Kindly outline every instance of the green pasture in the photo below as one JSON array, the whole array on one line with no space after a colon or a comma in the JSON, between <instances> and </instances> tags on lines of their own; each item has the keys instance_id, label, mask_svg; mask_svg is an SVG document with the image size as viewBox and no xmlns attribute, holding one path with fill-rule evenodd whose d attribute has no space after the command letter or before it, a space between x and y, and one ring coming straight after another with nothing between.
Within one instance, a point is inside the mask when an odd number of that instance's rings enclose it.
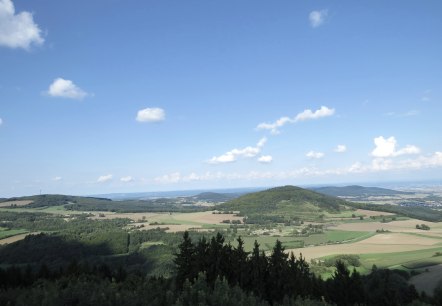
<instances>
[{"instance_id":1,"label":"green pasture","mask_svg":"<svg viewBox=\"0 0 442 306\"><path fill-rule=\"evenodd\" d=\"M405 252L386 253L368 254L361 254L360 258L362 265L367 269L371 269L374 263L377 267L384 268L399 268L414 269L432 265L442 263L442 256L434 256L436 252L442 252L442 245L440 247L422 250L409 251Z\"/></svg>"},{"instance_id":2,"label":"green pasture","mask_svg":"<svg viewBox=\"0 0 442 306\"><path fill-rule=\"evenodd\" d=\"M29 231L22 229L11 229L1 228L0 226L0 239L3 239L14 236L21 234L27 233Z\"/></svg>"}]
</instances>

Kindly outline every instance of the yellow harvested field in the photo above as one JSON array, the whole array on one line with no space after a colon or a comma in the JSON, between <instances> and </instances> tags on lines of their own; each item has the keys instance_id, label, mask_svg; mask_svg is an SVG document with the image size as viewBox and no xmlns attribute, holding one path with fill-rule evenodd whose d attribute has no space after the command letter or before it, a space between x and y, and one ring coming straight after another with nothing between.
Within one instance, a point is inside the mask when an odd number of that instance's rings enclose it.
<instances>
[{"instance_id":1,"label":"yellow harvested field","mask_svg":"<svg viewBox=\"0 0 442 306\"><path fill-rule=\"evenodd\" d=\"M34 201L28 200L21 200L17 201L9 201L0 203L0 207L11 207L11 205L14 205L18 207L27 205L32 203Z\"/></svg>"},{"instance_id":2,"label":"yellow harvested field","mask_svg":"<svg viewBox=\"0 0 442 306\"><path fill-rule=\"evenodd\" d=\"M136 222L144 219L143 217L150 223L154 222L163 223L169 223L174 224L182 222L189 222L203 224L220 224L224 220L237 220L242 221L242 217L235 216L232 214L214 214L210 211L205 212L185 213L123 213L101 212L93 212L94 216L93 215L92 219L105 219L128 218ZM105 216L100 218L100 215Z\"/></svg>"},{"instance_id":3,"label":"yellow harvested field","mask_svg":"<svg viewBox=\"0 0 442 306\"><path fill-rule=\"evenodd\" d=\"M410 235L402 233L384 233L373 236L369 238L355 243L355 245L361 244L386 245L396 245L413 244L418 245L431 246L442 242L440 239L423 237L415 235Z\"/></svg>"},{"instance_id":4,"label":"yellow harvested field","mask_svg":"<svg viewBox=\"0 0 442 306\"><path fill-rule=\"evenodd\" d=\"M150 225L143 223L134 223L133 226L138 226L143 224L145 226L137 230L149 230L159 228L167 228L166 232L173 233L178 232L182 232L187 230L204 231L209 231L209 229L204 229L200 226L196 225L181 224L177 225L163 225L165 224L157 225Z\"/></svg>"},{"instance_id":5,"label":"yellow harvested field","mask_svg":"<svg viewBox=\"0 0 442 306\"><path fill-rule=\"evenodd\" d=\"M365 210L361 209L357 209L354 214L358 216L361 215L368 217L375 216L384 216L395 215L392 213L376 211Z\"/></svg>"},{"instance_id":6,"label":"yellow harvested field","mask_svg":"<svg viewBox=\"0 0 442 306\"><path fill-rule=\"evenodd\" d=\"M415 219L409 219L411 220L394 221L386 223L378 222L365 222L345 223L330 227L330 229L342 230L349 231L375 231L378 229L382 229L394 232L403 232L418 233L427 235L433 233L437 233L442 235L441 223L437 223L424 221ZM431 231L426 231L416 229L416 225L423 223L431 227Z\"/></svg>"},{"instance_id":7,"label":"yellow harvested field","mask_svg":"<svg viewBox=\"0 0 442 306\"><path fill-rule=\"evenodd\" d=\"M158 216L166 215L166 213L116 213L104 211L105 212L89 212L95 215L90 219L111 219L124 218L128 218L134 221L142 220L143 216L148 220L152 219L153 218L158 218ZM101 214L104 217L100 217Z\"/></svg>"},{"instance_id":8,"label":"yellow harvested field","mask_svg":"<svg viewBox=\"0 0 442 306\"><path fill-rule=\"evenodd\" d=\"M395 233L389 234L380 234L358 242L346 244L339 244L302 248L292 249L288 249L287 252L292 252L296 255L301 254L308 260L331 255L346 254L362 254L385 253L389 253L411 251L432 248L442 240L415 236L411 235Z\"/></svg>"},{"instance_id":9,"label":"yellow harvested field","mask_svg":"<svg viewBox=\"0 0 442 306\"><path fill-rule=\"evenodd\" d=\"M0 240L0 245L10 244L11 243L22 240L28 235L35 235L40 233L38 232L32 232L34 233L29 233L21 234L6 238Z\"/></svg>"},{"instance_id":10,"label":"yellow harvested field","mask_svg":"<svg viewBox=\"0 0 442 306\"><path fill-rule=\"evenodd\" d=\"M178 214L174 215L174 219L177 220L185 221L189 221L206 224L217 224L222 223L223 220L237 220L242 222L243 217L234 216L233 214L212 214L211 210L206 212L186 213Z\"/></svg>"},{"instance_id":11,"label":"yellow harvested field","mask_svg":"<svg viewBox=\"0 0 442 306\"><path fill-rule=\"evenodd\" d=\"M419 293L423 291L428 295L432 296L434 290L437 285L442 279L442 265L435 265L427 268L429 272L424 272L418 275L414 276L410 279L409 283L414 285Z\"/></svg>"}]
</instances>

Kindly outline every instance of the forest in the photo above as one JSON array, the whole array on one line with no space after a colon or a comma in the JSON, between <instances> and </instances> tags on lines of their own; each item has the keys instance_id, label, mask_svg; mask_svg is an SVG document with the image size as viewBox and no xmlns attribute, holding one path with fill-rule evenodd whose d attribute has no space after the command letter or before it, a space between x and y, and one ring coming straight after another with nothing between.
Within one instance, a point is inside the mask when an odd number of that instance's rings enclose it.
<instances>
[{"instance_id":1,"label":"forest","mask_svg":"<svg viewBox=\"0 0 442 306\"><path fill-rule=\"evenodd\" d=\"M219 233L211 237L202 236L192 239L188 232L184 232L174 256L172 273L168 276L148 276L139 270L130 270L121 262L116 265L71 259L75 258L82 259L81 255L71 257L69 264L49 267L46 262L33 265L13 265L0 269L0 305L122 305L204 305L442 305L442 287L436 288L433 298L423 294L419 295L413 286L407 283L408 273L403 271L382 269L373 266L370 274L362 275L349 269L343 260L335 262L336 270L330 279L324 280L310 272L309 264L302 258L286 252L280 241L276 242L270 253L262 252L257 242L251 252L246 252L241 237L237 239L236 246L225 242L224 236Z\"/></svg>"}]
</instances>

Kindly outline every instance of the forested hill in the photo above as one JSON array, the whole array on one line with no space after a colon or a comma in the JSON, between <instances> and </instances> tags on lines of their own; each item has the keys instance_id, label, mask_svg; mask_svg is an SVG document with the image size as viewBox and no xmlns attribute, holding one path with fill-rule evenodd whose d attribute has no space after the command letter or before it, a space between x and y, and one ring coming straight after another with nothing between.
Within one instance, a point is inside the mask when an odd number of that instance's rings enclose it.
<instances>
[{"instance_id":1,"label":"forested hill","mask_svg":"<svg viewBox=\"0 0 442 306\"><path fill-rule=\"evenodd\" d=\"M44 207L57 206L69 204L83 204L87 203L91 205L94 204L100 204L107 203L111 201L110 199L93 197L86 197L65 195L51 194L45 194L41 195L37 195L21 197L17 197L6 199L0 199L0 202L13 201L33 201L26 206L35 208L40 207Z\"/></svg>"},{"instance_id":2,"label":"forested hill","mask_svg":"<svg viewBox=\"0 0 442 306\"><path fill-rule=\"evenodd\" d=\"M190 206L185 206L175 199L169 199L165 198L161 199L113 201L111 199L95 197L89 197L62 195L36 195L34 196L19 197L6 199L0 202L11 202L11 208L15 208L13 202L24 201L29 201L31 202L23 207L28 208L36 208L56 206L63 206L66 210L87 211L102 211L125 212L173 212L181 211L186 212L198 210L201 210L201 208Z\"/></svg>"},{"instance_id":3,"label":"forested hill","mask_svg":"<svg viewBox=\"0 0 442 306\"><path fill-rule=\"evenodd\" d=\"M205 192L189 197L186 198L189 198L200 201L215 202L213 203L221 202L225 202L231 200L240 196L245 193L224 193L208 192Z\"/></svg>"},{"instance_id":4,"label":"forested hill","mask_svg":"<svg viewBox=\"0 0 442 306\"><path fill-rule=\"evenodd\" d=\"M323 212L339 212L342 207L348 205L349 203L341 199L325 195L309 190L293 186L284 186L270 189L263 191L247 194L238 198L218 206L218 210L240 211L242 215L245 215L253 219L259 218L270 219L274 221L279 221L299 219L303 219L307 220L318 219Z\"/></svg>"},{"instance_id":5,"label":"forested hill","mask_svg":"<svg viewBox=\"0 0 442 306\"><path fill-rule=\"evenodd\" d=\"M327 195L334 196L360 197L377 196L390 196L404 194L414 194L411 192L406 192L393 190L384 188L374 187L366 187L355 185L339 187L332 186L315 188L312 188L313 191Z\"/></svg>"}]
</instances>

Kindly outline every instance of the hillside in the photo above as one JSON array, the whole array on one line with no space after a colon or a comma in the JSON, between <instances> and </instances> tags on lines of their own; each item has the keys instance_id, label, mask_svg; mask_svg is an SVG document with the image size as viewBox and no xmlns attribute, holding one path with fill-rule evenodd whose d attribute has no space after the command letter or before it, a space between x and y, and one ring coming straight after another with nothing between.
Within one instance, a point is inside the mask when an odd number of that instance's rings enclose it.
<instances>
[{"instance_id":1,"label":"hillside","mask_svg":"<svg viewBox=\"0 0 442 306\"><path fill-rule=\"evenodd\" d=\"M154 212L187 211L202 210L193 206L185 207L175 199L166 199L136 200L114 201L105 198L62 195L33 195L35 196L16 197L2 200L0 202L19 201L33 201L29 204L20 208L38 208L58 206L64 206L66 210L85 211L102 211L125 212Z\"/></svg>"},{"instance_id":2,"label":"hillside","mask_svg":"<svg viewBox=\"0 0 442 306\"><path fill-rule=\"evenodd\" d=\"M197 201L202 201L211 202L215 203L224 202L237 198L244 193L224 193L208 192L204 192L194 196L188 197L186 197Z\"/></svg>"},{"instance_id":3,"label":"hillside","mask_svg":"<svg viewBox=\"0 0 442 306\"><path fill-rule=\"evenodd\" d=\"M380 196L391 196L404 194L414 194L411 192L406 192L393 190L384 188L374 187L366 187L355 185L339 187L332 186L316 188L312 188L313 191L327 195L331 196L348 197L359 197Z\"/></svg>"},{"instance_id":4,"label":"hillside","mask_svg":"<svg viewBox=\"0 0 442 306\"><path fill-rule=\"evenodd\" d=\"M249 223L261 222L258 220L280 222L295 220L321 220L324 213L337 213L345 206L349 204L346 201L325 195L309 190L293 186L283 186L244 195L219 206L218 209L223 210L240 211L241 215L247 216Z\"/></svg>"},{"instance_id":5,"label":"hillside","mask_svg":"<svg viewBox=\"0 0 442 306\"><path fill-rule=\"evenodd\" d=\"M74 196L67 195L49 194L45 194L41 195L37 195L21 197L17 197L6 199L0 200L0 202L19 201L33 201L26 206L30 208L46 207L57 206L71 204L88 204L93 205L105 203L111 201L111 200L103 198L88 197Z\"/></svg>"}]
</instances>

